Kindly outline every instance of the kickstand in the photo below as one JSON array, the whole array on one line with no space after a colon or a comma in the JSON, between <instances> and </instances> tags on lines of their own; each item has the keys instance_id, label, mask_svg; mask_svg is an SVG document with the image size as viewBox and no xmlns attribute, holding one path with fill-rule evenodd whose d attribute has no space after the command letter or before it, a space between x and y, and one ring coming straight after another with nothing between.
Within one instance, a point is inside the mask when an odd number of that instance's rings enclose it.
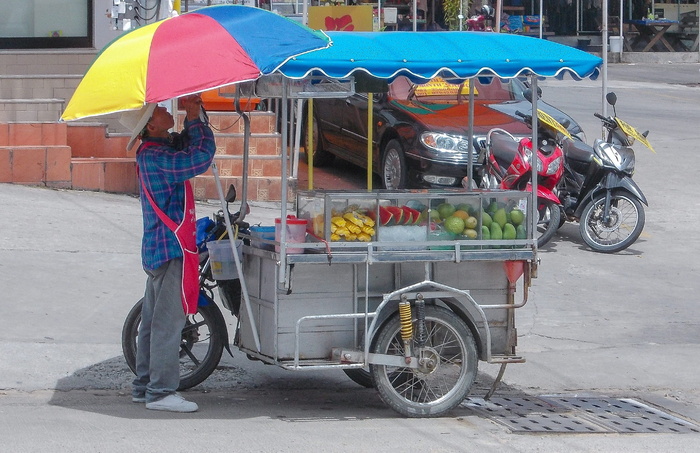
<instances>
[{"instance_id":1,"label":"kickstand","mask_svg":"<svg viewBox=\"0 0 700 453\"><path fill-rule=\"evenodd\" d=\"M507 363L502 363L498 373L490 389L484 398L485 401L488 401L491 397L495 391L502 379L507 365Z\"/></svg>"}]
</instances>

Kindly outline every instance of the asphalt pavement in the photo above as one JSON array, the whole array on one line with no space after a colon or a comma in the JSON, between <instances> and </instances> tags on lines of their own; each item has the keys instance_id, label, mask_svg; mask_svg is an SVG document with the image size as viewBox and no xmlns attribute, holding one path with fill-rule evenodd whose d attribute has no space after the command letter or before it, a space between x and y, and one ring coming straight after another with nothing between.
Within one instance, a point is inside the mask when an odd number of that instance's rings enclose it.
<instances>
[{"instance_id":1,"label":"asphalt pavement","mask_svg":"<svg viewBox=\"0 0 700 453\"><path fill-rule=\"evenodd\" d=\"M644 434L531 432L525 434L466 403L445 417L434 419L404 419L382 404L375 390L358 387L341 372L292 372L250 361L236 349L204 383L185 394L201 406L196 414L155 413L129 401L129 384L132 376L121 355L121 327L126 314L142 294L145 277L140 265L141 214L138 200L132 196L0 184L0 290L4 322L0 334L0 450L16 452L72 451L77 452L165 451L177 452L203 448L253 452L360 451L454 452L459 451L529 452L568 451L627 452L694 451L700 439L700 365L697 357L700 344L699 288L700 262L700 202L694 191L699 155L700 64L615 64L608 67L608 89L618 93L617 115L641 130L648 130L656 155L638 145L636 181L649 200L643 234L631 248L613 255L594 253L583 244L575 224L566 224L539 255L541 262L527 305L516 313L519 352L528 362L509 366L495 397L528 403L566 398L581 402L639 402L678 421L683 433L646 430ZM590 143L601 131L593 112L601 112L601 81L542 81L543 99L572 114L585 128ZM249 221L271 225L280 208L274 203L253 203ZM481 363L479 377L472 395L478 402L492 381L498 368ZM219 206L214 202L197 204L198 216L211 215ZM630 422L648 423L642 410L628 416ZM354 173L349 184L363 185L365 176ZM343 173L343 164L329 170L333 178ZM236 319L227 316L231 331ZM527 413L547 413L540 407Z\"/></svg>"}]
</instances>

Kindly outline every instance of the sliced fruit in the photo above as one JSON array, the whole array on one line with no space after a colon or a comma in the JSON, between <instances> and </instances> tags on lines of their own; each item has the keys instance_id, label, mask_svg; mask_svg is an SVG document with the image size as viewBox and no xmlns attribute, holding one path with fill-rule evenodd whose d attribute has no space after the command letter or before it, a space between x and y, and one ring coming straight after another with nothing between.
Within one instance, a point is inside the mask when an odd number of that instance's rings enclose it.
<instances>
[{"instance_id":1,"label":"sliced fruit","mask_svg":"<svg viewBox=\"0 0 700 453\"><path fill-rule=\"evenodd\" d=\"M403 225L404 223L404 212L402 208L394 206L388 206L384 208L393 215L393 224L396 225Z\"/></svg>"},{"instance_id":2,"label":"sliced fruit","mask_svg":"<svg viewBox=\"0 0 700 453\"><path fill-rule=\"evenodd\" d=\"M366 215L376 223L374 224L378 224L382 226L390 226L394 224L393 218L393 214L383 206L379 206L379 219L376 218L376 214L374 210L369 211Z\"/></svg>"}]
</instances>

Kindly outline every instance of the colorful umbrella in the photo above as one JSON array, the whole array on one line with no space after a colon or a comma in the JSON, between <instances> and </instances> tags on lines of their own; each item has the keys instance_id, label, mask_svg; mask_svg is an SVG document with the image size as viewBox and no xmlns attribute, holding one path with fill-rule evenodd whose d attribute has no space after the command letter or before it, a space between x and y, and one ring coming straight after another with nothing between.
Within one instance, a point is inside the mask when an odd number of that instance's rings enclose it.
<instances>
[{"instance_id":1,"label":"colorful umbrella","mask_svg":"<svg viewBox=\"0 0 700 453\"><path fill-rule=\"evenodd\" d=\"M322 32L312 30L290 19L262 9L238 5L222 5L203 8L138 28L119 37L101 51L81 81L62 116L63 121L141 108L146 103L154 103L243 81L255 80L262 75L272 73L290 58L311 51L328 47L331 40Z\"/></svg>"}]
</instances>

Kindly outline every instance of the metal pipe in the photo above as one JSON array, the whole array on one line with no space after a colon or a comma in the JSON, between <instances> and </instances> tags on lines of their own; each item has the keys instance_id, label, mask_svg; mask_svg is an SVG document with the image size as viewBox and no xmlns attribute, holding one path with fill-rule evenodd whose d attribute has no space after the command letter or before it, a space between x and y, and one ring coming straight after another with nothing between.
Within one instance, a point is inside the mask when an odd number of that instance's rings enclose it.
<instances>
[{"instance_id":1,"label":"metal pipe","mask_svg":"<svg viewBox=\"0 0 700 453\"><path fill-rule=\"evenodd\" d=\"M537 226L539 218L539 214L537 196L537 170L538 148L538 111L537 104L538 100L537 77L534 73L530 77L530 84L533 91L532 98L532 136L531 179L531 207L530 211L531 217L531 228L533 240L533 250L536 256L537 250Z\"/></svg>"},{"instance_id":2,"label":"metal pipe","mask_svg":"<svg viewBox=\"0 0 700 453\"><path fill-rule=\"evenodd\" d=\"M241 291L244 301L256 347L259 353L261 350L261 344L259 338L246 283L243 272L241 263L236 249L234 232L228 214L225 198L221 184L218 169L214 162L211 166L213 172L218 193L223 213L227 232L233 253L234 260L237 270L241 287Z\"/></svg>"}]
</instances>

